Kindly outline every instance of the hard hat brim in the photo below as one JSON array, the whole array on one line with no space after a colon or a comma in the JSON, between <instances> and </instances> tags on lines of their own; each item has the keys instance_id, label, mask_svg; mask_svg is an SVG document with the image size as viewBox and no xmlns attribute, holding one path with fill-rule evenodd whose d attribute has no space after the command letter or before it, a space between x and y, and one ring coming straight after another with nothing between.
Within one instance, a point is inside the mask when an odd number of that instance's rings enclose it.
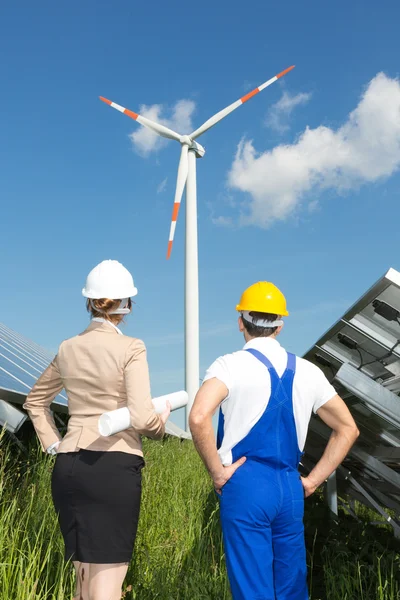
<instances>
[{"instance_id":1,"label":"hard hat brim","mask_svg":"<svg viewBox=\"0 0 400 600\"><path fill-rule=\"evenodd\" d=\"M258 311L251 307L249 307L238 304L237 306L236 304L236 311L239 312L243 312L244 310L252 312L264 312L262 311ZM289 312L287 311L281 311L283 312L279 313L281 317L285 316L285 317L289 316Z\"/></svg>"},{"instance_id":2,"label":"hard hat brim","mask_svg":"<svg viewBox=\"0 0 400 600\"><path fill-rule=\"evenodd\" d=\"M118 291L123 293L117 297L110 299L116 299L131 298L137 295L138 291L136 287L133 287L126 290L118 290ZM86 290L86 288L82 288L82 296L89 299L98 299L107 297L109 296L100 296L96 294L90 290Z\"/></svg>"}]
</instances>

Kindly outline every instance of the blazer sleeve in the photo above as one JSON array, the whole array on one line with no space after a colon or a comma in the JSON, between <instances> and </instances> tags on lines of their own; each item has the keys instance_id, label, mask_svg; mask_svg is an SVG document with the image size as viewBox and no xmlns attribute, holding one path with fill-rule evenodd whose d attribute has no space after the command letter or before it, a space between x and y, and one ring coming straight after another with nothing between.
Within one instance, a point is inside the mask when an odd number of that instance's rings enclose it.
<instances>
[{"instance_id":1,"label":"blazer sleeve","mask_svg":"<svg viewBox=\"0 0 400 600\"><path fill-rule=\"evenodd\" d=\"M146 350L144 343L140 340L134 340L132 344L128 348L124 373L127 397L127 404L130 414L132 427L140 434L155 439L161 439L165 432L165 427L159 415L155 412L151 397L150 382Z\"/></svg>"},{"instance_id":2,"label":"blazer sleeve","mask_svg":"<svg viewBox=\"0 0 400 600\"><path fill-rule=\"evenodd\" d=\"M57 364L57 357L56 357L49 366L39 378L28 395L23 406L28 413L41 443L42 449L45 451L53 444L61 440L61 435L57 428L50 409L50 406L55 397L60 393L63 388L63 382Z\"/></svg>"}]
</instances>

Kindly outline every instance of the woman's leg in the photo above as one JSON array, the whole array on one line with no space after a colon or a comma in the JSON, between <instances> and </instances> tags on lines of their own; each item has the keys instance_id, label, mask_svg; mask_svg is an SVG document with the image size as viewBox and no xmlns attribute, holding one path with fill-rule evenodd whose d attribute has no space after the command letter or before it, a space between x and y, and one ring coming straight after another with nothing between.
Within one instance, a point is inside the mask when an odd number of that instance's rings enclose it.
<instances>
[{"instance_id":1,"label":"woman's leg","mask_svg":"<svg viewBox=\"0 0 400 600\"><path fill-rule=\"evenodd\" d=\"M89 600L89 569L90 565L88 563L84 563L76 561L73 562L75 568L76 576L76 586L75 595L73 600Z\"/></svg>"},{"instance_id":2,"label":"woman's leg","mask_svg":"<svg viewBox=\"0 0 400 600\"><path fill-rule=\"evenodd\" d=\"M128 563L119 563L115 564L90 564L89 573L89 600L121 600L122 589L122 585L126 575L128 567Z\"/></svg>"}]
</instances>

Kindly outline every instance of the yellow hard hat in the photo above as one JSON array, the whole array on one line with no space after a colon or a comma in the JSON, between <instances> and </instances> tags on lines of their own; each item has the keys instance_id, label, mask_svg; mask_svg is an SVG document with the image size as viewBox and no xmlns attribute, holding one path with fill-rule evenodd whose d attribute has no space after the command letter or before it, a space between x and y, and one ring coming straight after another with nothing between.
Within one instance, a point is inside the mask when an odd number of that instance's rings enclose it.
<instances>
[{"instance_id":1,"label":"yellow hard hat","mask_svg":"<svg viewBox=\"0 0 400 600\"><path fill-rule=\"evenodd\" d=\"M236 306L236 310L240 312L245 311L253 312L251 311L273 314L273 315L288 316L289 314L287 310L285 297L279 289L273 284L269 282L262 281L254 284L247 288L242 295L239 304Z\"/></svg>"}]
</instances>

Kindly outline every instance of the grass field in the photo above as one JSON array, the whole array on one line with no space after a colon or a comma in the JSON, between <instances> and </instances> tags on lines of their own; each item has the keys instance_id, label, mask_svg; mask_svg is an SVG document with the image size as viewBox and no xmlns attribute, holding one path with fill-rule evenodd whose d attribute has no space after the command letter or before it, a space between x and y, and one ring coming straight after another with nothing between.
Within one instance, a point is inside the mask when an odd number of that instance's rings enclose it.
<instances>
[{"instance_id":1,"label":"grass field","mask_svg":"<svg viewBox=\"0 0 400 600\"><path fill-rule=\"evenodd\" d=\"M230 596L225 570L222 543L218 520L218 506L208 478L190 442L168 438L162 443L145 441L146 467L144 471L144 491L141 517L135 553L125 584L124 600L229 600ZM0 600L71 600L73 584L71 567L63 564L63 547L50 497L50 476L54 459L43 455L34 447L28 457L10 455L10 447L4 440L0 442ZM391 530L382 525L372 526L367 523L372 517L364 507L358 507L358 521L342 512L339 525L332 523L320 495L306 502L306 533L310 579L310 599L318 600L400 600L400 553L398 543L393 537Z\"/></svg>"}]
</instances>

